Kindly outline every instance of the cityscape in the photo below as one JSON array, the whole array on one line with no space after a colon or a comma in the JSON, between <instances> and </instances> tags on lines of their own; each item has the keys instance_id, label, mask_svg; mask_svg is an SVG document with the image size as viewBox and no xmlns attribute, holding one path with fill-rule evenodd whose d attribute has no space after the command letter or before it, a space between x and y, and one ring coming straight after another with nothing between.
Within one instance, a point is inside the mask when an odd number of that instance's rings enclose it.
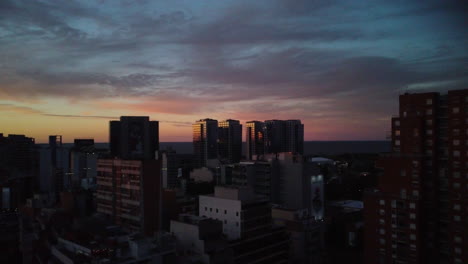
<instances>
[{"instance_id":1,"label":"cityscape","mask_svg":"<svg viewBox=\"0 0 468 264\"><path fill-rule=\"evenodd\" d=\"M0 2L0 218L0 263L99 264L271 264L468 264L468 53L467 6L459 1L311 1L303 0L215 1L98 1L6 0Z\"/></svg>"}]
</instances>

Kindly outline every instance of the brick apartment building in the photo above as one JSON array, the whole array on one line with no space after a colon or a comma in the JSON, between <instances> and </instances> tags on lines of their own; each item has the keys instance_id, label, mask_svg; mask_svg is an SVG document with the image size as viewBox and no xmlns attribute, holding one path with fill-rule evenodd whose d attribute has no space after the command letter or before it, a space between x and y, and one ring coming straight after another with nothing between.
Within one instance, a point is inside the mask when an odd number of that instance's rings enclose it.
<instances>
[{"instance_id":1,"label":"brick apartment building","mask_svg":"<svg viewBox=\"0 0 468 264\"><path fill-rule=\"evenodd\" d=\"M384 170L380 177L377 189L368 191L364 197L365 247L365 263L468 263L468 161L468 90L456 90L443 95L436 93L404 94L400 96L399 116L392 118L392 152L382 155L377 165Z\"/></svg>"}]
</instances>

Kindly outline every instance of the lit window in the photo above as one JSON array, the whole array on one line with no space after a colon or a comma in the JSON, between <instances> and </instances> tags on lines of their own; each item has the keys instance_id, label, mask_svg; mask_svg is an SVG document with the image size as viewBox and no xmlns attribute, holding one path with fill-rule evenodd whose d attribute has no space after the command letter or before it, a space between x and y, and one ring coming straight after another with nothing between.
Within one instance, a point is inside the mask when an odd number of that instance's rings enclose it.
<instances>
[{"instance_id":1,"label":"lit window","mask_svg":"<svg viewBox=\"0 0 468 264\"><path fill-rule=\"evenodd\" d=\"M396 146L400 146L400 140L395 140L395 144Z\"/></svg>"},{"instance_id":2,"label":"lit window","mask_svg":"<svg viewBox=\"0 0 468 264\"><path fill-rule=\"evenodd\" d=\"M385 205L385 200L379 200L379 204L381 205Z\"/></svg>"},{"instance_id":3,"label":"lit window","mask_svg":"<svg viewBox=\"0 0 468 264\"><path fill-rule=\"evenodd\" d=\"M410 240L416 240L416 235L414 234L410 234Z\"/></svg>"},{"instance_id":4,"label":"lit window","mask_svg":"<svg viewBox=\"0 0 468 264\"><path fill-rule=\"evenodd\" d=\"M380 215L384 215L385 214L385 210L381 209L379 210L380 214Z\"/></svg>"},{"instance_id":5,"label":"lit window","mask_svg":"<svg viewBox=\"0 0 468 264\"><path fill-rule=\"evenodd\" d=\"M410 209L415 209L416 205L415 207L415 203L410 203Z\"/></svg>"},{"instance_id":6,"label":"lit window","mask_svg":"<svg viewBox=\"0 0 468 264\"><path fill-rule=\"evenodd\" d=\"M384 245L386 241L384 241L386 240L382 238L380 239L379 240L380 244Z\"/></svg>"},{"instance_id":7,"label":"lit window","mask_svg":"<svg viewBox=\"0 0 468 264\"><path fill-rule=\"evenodd\" d=\"M394 124L396 125L394 126L400 126L400 121L399 120L395 120Z\"/></svg>"},{"instance_id":8,"label":"lit window","mask_svg":"<svg viewBox=\"0 0 468 264\"><path fill-rule=\"evenodd\" d=\"M381 224L385 224L385 220L383 219L379 219L379 223Z\"/></svg>"},{"instance_id":9,"label":"lit window","mask_svg":"<svg viewBox=\"0 0 468 264\"><path fill-rule=\"evenodd\" d=\"M454 107L452 110L452 113L457 114L455 113L459 113L459 108L458 107Z\"/></svg>"},{"instance_id":10,"label":"lit window","mask_svg":"<svg viewBox=\"0 0 468 264\"><path fill-rule=\"evenodd\" d=\"M400 136L400 130L395 130L395 136Z\"/></svg>"},{"instance_id":11,"label":"lit window","mask_svg":"<svg viewBox=\"0 0 468 264\"><path fill-rule=\"evenodd\" d=\"M379 232L382 236L383 235L385 234L385 230L384 229L380 229Z\"/></svg>"}]
</instances>

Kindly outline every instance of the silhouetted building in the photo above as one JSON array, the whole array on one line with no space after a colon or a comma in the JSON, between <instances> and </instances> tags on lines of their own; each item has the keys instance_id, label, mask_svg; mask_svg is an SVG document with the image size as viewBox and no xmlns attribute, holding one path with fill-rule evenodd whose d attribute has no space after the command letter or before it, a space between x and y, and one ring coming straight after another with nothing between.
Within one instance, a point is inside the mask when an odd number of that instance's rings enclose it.
<instances>
[{"instance_id":1,"label":"silhouetted building","mask_svg":"<svg viewBox=\"0 0 468 264\"><path fill-rule=\"evenodd\" d=\"M159 125L158 121L149 121L149 117L143 116L122 116L119 121L110 121L110 150L112 156L124 159L155 159L155 151L159 150Z\"/></svg>"},{"instance_id":2,"label":"silhouetted building","mask_svg":"<svg viewBox=\"0 0 468 264\"><path fill-rule=\"evenodd\" d=\"M239 162L241 158L242 144L242 126L238 120L233 120L229 119L224 121L220 121L218 124L218 147L219 159L225 162L230 163L235 163Z\"/></svg>"},{"instance_id":3,"label":"silhouetted building","mask_svg":"<svg viewBox=\"0 0 468 264\"><path fill-rule=\"evenodd\" d=\"M177 155L175 151L171 149L166 150L161 152L162 160L162 180L163 188L174 188L178 187L178 181L177 179L179 175L178 160ZM180 174L182 174L182 170L180 168Z\"/></svg>"},{"instance_id":4,"label":"silhouetted building","mask_svg":"<svg viewBox=\"0 0 468 264\"><path fill-rule=\"evenodd\" d=\"M95 148L93 139L74 139L74 145L70 152L70 172L66 178L67 184L68 189L84 188L85 189L92 189L95 187L97 171L97 160L102 151Z\"/></svg>"},{"instance_id":5,"label":"silhouetted building","mask_svg":"<svg viewBox=\"0 0 468 264\"><path fill-rule=\"evenodd\" d=\"M264 147L264 153L272 153L289 152L303 154L304 134L304 127L300 120L266 120L263 125Z\"/></svg>"},{"instance_id":6,"label":"silhouetted building","mask_svg":"<svg viewBox=\"0 0 468 264\"><path fill-rule=\"evenodd\" d=\"M63 146L62 141L62 135L51 135L49 138L49 144L39 150L39 179L38 181L39 191L45 193L54 193L58 199L58 194L63 190L69 177L69 168L70 164L69 155L69 149Z\"/></svg>"},{"instance_id":7,"label":"silhouetted building","mask_svg":"<svg viewBox=\"0 0 468 264\"><path fill-rule=\"evenodd\" d=\"M98 159L97 167L97 190L96 194L97 208L97 212L106 215L116 224L126 228L131 231L141 232L148 235L153 235L159 228L159 206L161 186L160 187L161 164L161 160L133 160L111 159Z\"/></svg>"},{"instance_id":8,"label":"silhouetted building","mask_svg":"<svg viewBox=\"0 0 468 264\"><path fill-rule=\"evenodd\" d=\"M264 139L263 122L257 121L250 121L246 123L246 134L245 138L246 142L246 160L252 160L256 155L256 157L260 156L264 154Z\"/></svg>"},{"instance_id":9,"label":"silhouetted building","mask_svg":"<svg viewBox=\"0 0 468 264\"><path fill-rule=\"evenodd\" d=\"M192 125L193 131L193 143L194 153L196 157L196 167L202 167L206 166L211 160L216 160L218 157L218 121L211 119L201 119Z\"/></svg>"},{"instance_id":10,"label":"silhouetted building","mask_svg":"<svg viewBox=\"0 0 468 264\"><path fill-rule=\"evenodd\" d=\"M0 132L0 205L5 209L12 208L16 208L28 198L32 196L33 186L33 181L37 167L37 158L35 150L34 138L25 137L24 135L13 135L11 134L5 137Z\"/></svg>"},{"instance_id":11,"label":"silhouetted building","mask_svg":"<svg viewBox=\"0 0 468 264\"><path fill-rule=\"evenodd\" d=\"M449 91L447 95L441 95L437 93L405 94L400 96L399 116L392 118L392 153L383 155L377 165L385 170L379 179L378 188L365 194L365 263L468 263L467 194L467 155L466 133L468 121L468 89L459 91Z\"/></svg>"}]
</instances>

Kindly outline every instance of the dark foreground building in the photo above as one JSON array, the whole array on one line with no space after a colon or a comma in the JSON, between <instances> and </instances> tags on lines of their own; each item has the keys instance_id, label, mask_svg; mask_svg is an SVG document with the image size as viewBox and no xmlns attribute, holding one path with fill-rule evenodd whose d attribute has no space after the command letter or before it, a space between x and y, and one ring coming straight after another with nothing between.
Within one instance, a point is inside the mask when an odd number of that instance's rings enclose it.
<instances>
[{"instance_id":1,"label":"dark foreground building","mask_svg":"<svg viewBox=\"0 0 468 264\"><path fill-rule=\"evenodd\" d=\"M392 118L392 153L382 155L378 163L379 167L383 168L383 174L379 179L378 188L366 193L364 218L365 224L365 259L367 263L468 263L468 165L467 160L468 152L468 90L457 90L444 95L436 93L404 94L400 96L399 116Z\"/></svg>"}]
</instances>

